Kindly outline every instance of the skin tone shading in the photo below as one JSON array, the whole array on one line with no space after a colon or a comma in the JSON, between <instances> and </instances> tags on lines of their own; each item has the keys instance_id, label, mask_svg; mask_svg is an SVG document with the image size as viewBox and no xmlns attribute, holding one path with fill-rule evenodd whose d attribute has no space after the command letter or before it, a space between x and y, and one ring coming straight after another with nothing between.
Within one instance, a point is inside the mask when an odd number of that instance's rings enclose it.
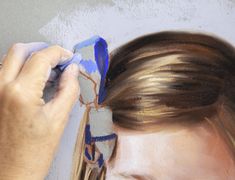
<instances>
[{"instance_id":1,"label":"skin tone shading","mask_svg":"<svg viewBox=\"0 0 235 180\"><path fill-rule=\"evenodd\" d=\"M113 158L108 162L106 178L112 180L159 180L157 179L166 180L174 179L189 180L203 179L212 180L218 180L222 179L231 180L235 178L235 164L231 156L231 152L224 141L215 129L214 129L207 123L201 123L193 127L187 127L187 128L178 126L173 129L167 128L161 131L152 133L145 133L138 131L131 131L115 126L114 127L115 131L118 135L117 150L116 148L115 158Z\"/></svg>"}]
</instances>

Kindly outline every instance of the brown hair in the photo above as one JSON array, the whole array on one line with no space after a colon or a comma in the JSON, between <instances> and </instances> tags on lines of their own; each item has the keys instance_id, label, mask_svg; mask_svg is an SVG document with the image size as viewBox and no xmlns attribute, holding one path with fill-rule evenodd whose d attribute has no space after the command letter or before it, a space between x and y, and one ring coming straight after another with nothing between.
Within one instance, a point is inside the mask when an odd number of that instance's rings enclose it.
<instances>
[{"instance_id":1,"label":"brown hair","mask_svg":"<svg viewBox=\"0 0 235 180\"><path fill-rule=\"evenodd\" d=\"M129 129L142 130L147 130L163 124L179 123L186 120L185 116L198 117L192 120L197 122L199 116L208 118L216 112L220 116L218 109L225 108L227 113L228 118L220 118L215 122L211 122L214 126L222 132L224 137L230 146L234 154L235 146L234 142L235 136L235 121L234 117L235 107L235 49L231 45L220 39L212 36L198 33L180 32L162 32L144 36L136 39L128 43L113 51L110 56L110 64L106 79L106 84L107 94L103 105L107 105L111 108L113 115L113 122L119 126Z\"/></svg>"}]
</instances>

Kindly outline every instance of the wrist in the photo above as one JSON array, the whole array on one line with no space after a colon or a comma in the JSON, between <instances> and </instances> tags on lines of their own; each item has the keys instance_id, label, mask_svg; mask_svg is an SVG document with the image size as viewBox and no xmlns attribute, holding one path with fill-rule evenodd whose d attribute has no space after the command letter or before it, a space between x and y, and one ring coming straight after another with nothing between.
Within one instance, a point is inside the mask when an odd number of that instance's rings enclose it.
<instances>
[{"instance_id":1,"label":"wrist","mask_svg":"<svg viewBox=\"0 0 235 180\"><path fill-rule=\"evenodd\" d=\"M9 164L1 164L0 167L0 174L1 180L32 180L41 180L45 178L41 175L34 173L28 169L24 167L19 167L15 165Z\"/></svg>"},{"instance_id":2,"label":"wrist","mask_svg":"<svg viewBox=\"0 0 235 180\"><path fill-rule=\"evenodd\" d=\"M23 150L19 148L12 148L7 150L7 149L0 148L0 175L0 179L7 180L29 180L27 179L34 180L40 180L44 179L47 173L48 169L47 165L49 162L47 163L47 159L45 159L45 156L40 156L40 157L36 154L35 154L30 151Z\"/></svg>"}]
</instances>

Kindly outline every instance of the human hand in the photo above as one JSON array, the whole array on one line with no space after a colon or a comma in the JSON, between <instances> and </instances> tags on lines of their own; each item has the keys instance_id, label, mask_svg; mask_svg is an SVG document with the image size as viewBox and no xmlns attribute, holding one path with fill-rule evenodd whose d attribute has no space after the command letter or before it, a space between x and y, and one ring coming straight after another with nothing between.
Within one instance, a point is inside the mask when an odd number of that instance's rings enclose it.
<instances>
[{"instance_id":1,"label":"human hand","mask_svg":"<svg viewBox=\"0 0 235 180\"><path fill-rule=\"evenodd\" d=\"M42 179L46 176L55 152L72 108L80 94L80 90L77 78L79 71L77 65L73 64L68 66L61 76L59 86L54 98L46 104L42 98L45 85L50 74L51 69L64 60L73 56L73 53L58 46L47 47L46 43L36 43L20 44L22 43L13 45L3 59L2 67L0 70L0 175L1 179L28 179L32 180Z\"/></svg>"}]
</instances>

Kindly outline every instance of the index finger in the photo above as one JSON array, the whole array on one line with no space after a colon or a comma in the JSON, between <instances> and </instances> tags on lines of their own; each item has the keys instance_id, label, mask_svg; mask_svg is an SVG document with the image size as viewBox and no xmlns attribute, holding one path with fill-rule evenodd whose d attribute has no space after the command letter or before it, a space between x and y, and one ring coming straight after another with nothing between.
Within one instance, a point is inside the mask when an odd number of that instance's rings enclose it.
<instances>
[{"instance_id":1,"label":"index finger","mask_svg":"<svg viewBox=\"0 0 235 180\"><path fill-rule=\"evenodd\" d=\"M7 83L11 81L15 80L19 73L26 60L32 53L43 49L49 46L46 43L42 42L33 42L31 43L17 43L12 46L8 51L8 52L3 58L1 73L1 81L4 81L4 83Z\"/></svg>"},{"instance_id":2,"label":"index finger","mask_svg":"<svg viewBox=\"0 0 235 180\"><path fill-rule=\"evenodd\" d=\"M35 86L38 90L42 91L44 88L50 74L52 68L53 68L58 64L72 57L73 53L57 45L55 45L34 53L32 55L29 59L24 65L17 79L19 82L28 88L35 90Z\"/></svg>"}]
</instances>

